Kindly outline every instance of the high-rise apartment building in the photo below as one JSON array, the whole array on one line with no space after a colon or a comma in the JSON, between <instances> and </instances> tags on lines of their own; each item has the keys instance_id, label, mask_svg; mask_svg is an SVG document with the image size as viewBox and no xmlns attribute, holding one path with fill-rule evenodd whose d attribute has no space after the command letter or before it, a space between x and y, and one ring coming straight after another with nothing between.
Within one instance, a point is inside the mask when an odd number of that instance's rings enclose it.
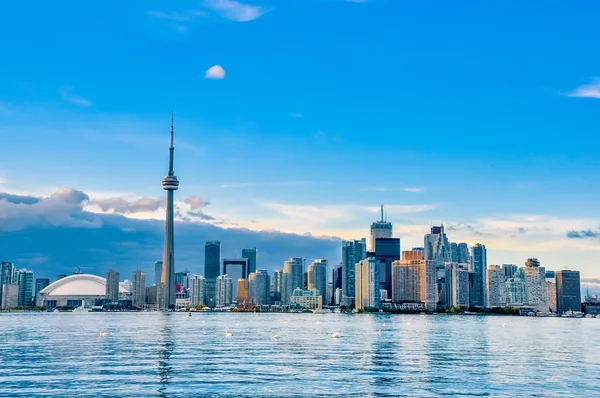
<instances>
[{"instance_id":1,"label":"high-rise apartment building","mask_svg":"<svg viewBox=\"0 0 600 398\"><path fill-rule=\"evenodd\" d=\"M363 310L367 308L378 308L380 304L379 271L380 267L379 260L373 257L370 257L357 263L355 267L355 293L355 306L357 310Z\"/></svg>"},{"instance_id":2,"label":"high-rise apartment building","mask_svg":"<svg viewBox=\"0 0 600 398\"><path fill-rule=\"evenodd\" d=\"M46 287L50 285L50 279L48 278L36 278L35 282L35 286L34 301L35 302L37 306L41 306L41 303L38 303L38 301L39 293Z\"/></svg>"},{"instance_id":3,"label":"high-rise apartment building","mask_svg":"<svg viewBox=\"0 0 600 398\"><path fill-rule=\"evenodd\" d=\"M421 287L420 274L421 276L420 267L423 260L419 259L400 260L394 261L392 265L392 299L397 302L417 302L421 301L420 295Z\"/></svg>"},{"instance_id":4,"label":"high-rise apartment building","mask_svg":"<svg viewBox=\"0 0 600 398\"><path fill-rule=\"evenodd\" d=\"M246 279L238 279L237 283L237 287L238 295L236 299L237 302L243 304L249 304L249 281Z\"/></svg>"},{"instance_id":5,"label":"high-rise apartment building","mask_svg":"<svg viewBox=\"0 0 600 398\"><path fill-rule=\"evenodd\" d=\"M136 270L133 275L133 279L132 300L132 304L139 308L143 308L146 302L146 282L145 273L140 270Z\"/></svg>"},{"instance_id":6,"label":"high-rise apartment building","mask_svg":"<svg viewBox=\"0 0 600 398\"><path fill-rule=\"evenodd\" d=\"M493 308L496 307L502 307L506 306L506 281L505 272L499 265L490 265L487 270L487 276L486 280L487 286L487 307Z\"/></svg>"},{"instance_id":7,"label":"high-rise apartment building","mask_svg":"<svg viewBox=\"0 0 600 398\"><path fill-rule=\"evenodd\" d=\"M452 263L447 263L447 278L446 280L448 285L449 299L448 305L459 308L464 307L468 307L470 302L470 286L468 264Z\"/></svg>"},{"instance_id":8,"label":"high-rise apartment building","mask_svg":"<svg viewBox=\"0 0 600 398\"><path fill-rule=\"evenodd\" d=\"M342 305L351 306L354 301L356 293L355 291L356 283L355 276L356 264L366 258L366 239L364 238L360 240L348 241L342 241Z\"/></svg>"},{"instance_id":9,"label":"high-rise apartment building","mask_svg":"<svg viewBox=\"0 0 600 398\"><path fill-rule=\"evenodd\" d=\"M194 307L200 305L205 305L206 286L204 277L199 275L192 275L189 280L190 285L189 290L189 297L191 301L191 305Z\"/></svg>"},{"instance_id":10,"label":"high-rise apartment building","mask_svg":"<svg viewBox=\"0 0 600 398\"><path fill-rule=\"evenodd\" d=\"M254 273L250 274L252 276L249 280L249 287L251 302L258 306L270 305L270 279L267 270L262 270L258 270Z\"/></svg>"},{"instance_id":11,"label":"high-rise apartment building","mask_svg":"<svg viewBox=\"0 0 600 398\"><path fill-rule=\"evenodd\" d=\"M486 280L487 260L487 251L485 246L479 243L471 248L471 259L469 271L472 273L473 282L470 291L470 306L475 307L485 307L487 303L487 284Z\"/></svg>"},{"instance_id":12,"label":"high-rise apartment building","mask_svg":"<svg viewBox=\"0 0 600 398\"><path fill-rule=\"evenodd\" d=\"M547 299L545 268L541 266L538 260L534 258L531 258L526 261L525 267L523 269L523 276L525 291L525 301L524 305L527 306L534 307L536 311L545 312L549 312L549 309Z\"/></svg>"},{"instance_id":13,"label":"high-rise apartment building","mask_svg":"<svg viewBox=\"0 0 600 398\"><path fill-rule=\"evenodd\" d=\"M507 278L506 283L506 298L507 306L515 307L522 306L525 302L525 292L524 273L523 268L519 269L517 268L512 277ZM510 271L505 271L505 276L508 272ZM503 264L503 270L505 267Z\"/></svg>"},{"instance_id":14,"label":"high-rise apartment building","mask_svg":"<svg viewBox=\"0 0 600 398\"><path fill-rule=\"evenodd\" d=\"M227 276L229 275L222 275L217 277L216 281L217 297L216 306L227 306L231 304L233 300L232 297L233 290L232 287L232 279Z\"/></svg>"},{"instance_id":15,"label":"high-rise apartment building","mask_svg":"<svg viewBox=\"0 0 600 398\"><path fill-rule=\"evenodd\" d=\"M112 269L107 272L106 281L106 299L110 302L114 303L118 302L119 298L119 272L113 269Z\"/></svg>"},{"instance_id":16,"label":"high-rise apartment building","mask_svg":"<svg viewBox=\"0 0 600 398\"><path fill-rule=\"evenodd\" d=\"M0 308L4 310L18 307L19 295L19 285L16 283L12 283L10 284L4 284L2 287L2 297L1 295L2 302Z\"/></svg>"},{"instance_id":17,"label":"high-rise apartment building","mask_svg":"<svg viewBox=\"0 0 600 398\"><path fill-rule=\"evenodd\" d=\"M505 277L507 280L514 277L518 270L518 266L513 264L503 264L502 267L503 268Z\"/></svg>"},{"instance_id":18,"label":"high-rise apartment building","mask_svg":"<svg viewBox=\"0 0 600 398\"><path fill-rule=\"evenodd\" d=\"M556 281L557 313L563 314L569 311L580 312L582 308L581 299L580 271L562 270L555 273Z\"/></svg>"},{"instance_id":19,"label":"high-rise apartment building","mask_svg":"<svg viewBox=\"0 0 600 398\"><path fill-rule=\"evenodd\" d=\"M339 288L341 292L342 286L342 266L341 264L335 267L334 268L332 274L332 281L333 287L332 285L333 292L332 303L331 301L330 305L340 305L340 301L339 303L337 299L336 293Z\"/></svg>"},{"instance_id":20,"label":"high-rise apartment building","mask_svg":"<svg viewBox=\"0 0 600 398\"><path fill-rule=\"evenodd\" d=\"M557 298L556 287L555 272L547 270L545 275L546 281L546 293L549 310L552 313L557 313Z\"/></svg>"},{"instance_id":21,"label":"high-rise apartment building","mask_svg":"<svg viewBox=\"0 0 600 398\"><path fill-rule=\"evenodd\" d=\"M206 287L206 304L212 307L216 304L216 279L221 273L221 241L207 241L205 244L205 270L204 274Z\"/></svg>"},{"instance_id":22,"label":"high-rise apartment building","mask_svg":"<svg viewBox=\"0 0 600 398\"><path fill-rule=\"evenodd\" d=\"M2 302L2 295L1 293L4 285L11 284L17 284L17 274L16 268L13 263L7 262L1 262L0 265L0 306Z\"/></svg>"},{"instance_id":23,"label":"high-rise apartment building","mask_svg":"<svg viewBox=\"0 0 600 398\"><path fill-rule=\"evenodd\" d=\"M377 239L384 238L392 238L393 234L393 228L391 223L384 219L384 215L383 204L381 207L381 221L376 221L371 224L370 233L369 246L367 251L371 252L375 252L376 248L375 244Z\"/></svg>"},{"instance_id":24,"label":"high-rise apartment building","mask_svg":"<svg viewBox=\"0 0 600 398\"><path fill-rule=\"evenodd\" d=\"M161 282L162 270L163 266L163 262L162 261L158 261L155 263L154 270L154 284L158 286Z\"/></svg>"},{"instance_id":25,"label":"high-rise apartment building","mask_svg":"<svg viewBox=\"0 0 600 398\"><path fill-rule=\"evenodd\" d=\"M379 277L380 289L384 289L388 291L391 297L392 289L392 263L401 259L401 244L399 238L377 238L375 241L375 251L374 256L380 263Z\"/></svg>"},{"instance_id":26,"label":"high-rise apartment building","mask_svg":"<svg viewBox=\"0 0 600 398\"><path fill-rule=\"evenodd\" d=\"M299 288L303 290L303 274L304 260L301 258L292 258L284 263L282 282L282 304L290 304L290 298L295 289Z\"/></svg>"},{"instance_id":27,"label":"high-rise apartment building","mask_svg":"<svg viewBox=\"0 0 600 398\"><path fill-rule=\"evenodd\" d=\"M282 289L283 279L283 269L275 269L273 275L271 279L271 289L270 287L271 295L271 300L273 304L278 303L276 302L281 302Z\"/></svg>"},{"instance_id":28,"label":"high-rise apartment building","mask_svg":"<svg viewBox=\"0 0 600 398\"><path fill-rule=\"evenodd\" d=\"M248 261L247 274L243 277L247 278L248 273L252 273L256 272L257 266L257 250L258 249L255 248L251 249L243 249L242 252L242 258L247 259Z\"/></svg>"},{"instance_id":29,"label":"high-rise apartment building","mask_svg":"<svg viewBox=\"0 0 600 398\"><path fill-rule=\"evenodd\" d=\"M23 307L33 307L34 305L33 295L34 291L34 277L33 272L25 269L17 271L17 276L19 288L18 299L18 306Z\"/></svg>"},{"instance_id":30,"label":"high-rise apartment building","mask_svg":"<svg viewBox=\"0 0 600 398\"><path fill-rule=\"evenodd\" d=\"M308 290L316 289L322 297L322 303L326 303L327 293L327 260L320 259L316 259L308 268Z\"/></svg>"}]
</instances>

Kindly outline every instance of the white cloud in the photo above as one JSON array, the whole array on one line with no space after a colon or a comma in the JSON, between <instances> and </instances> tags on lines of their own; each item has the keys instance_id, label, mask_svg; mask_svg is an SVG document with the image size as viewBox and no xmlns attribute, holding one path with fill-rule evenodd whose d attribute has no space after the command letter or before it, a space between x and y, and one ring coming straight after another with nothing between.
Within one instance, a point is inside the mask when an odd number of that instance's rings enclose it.
<instances>
[{"instance_id":1,"label":"white cloud","mask_svg":"<svg viewBox=\"0 0 600 398\"><path fill-rule=\"evenodd\" d=\"M232 0L205 0L204 5L208 8L216 12L222 16L228 19L240 22L248 22L257 19L269 11L259 6L252 6Z\"/></svg>"},{"instance_id":2,"label":"white cloud","mask_svg":"<svg viewBox=\"0 0 600 398\"><path fill-rule=\"evenodd\" d=\"M199 10L191 10L183 12L166 12L150 10L151 11L147 11L147 15L159 19L163 19L173 21L181 22L192 21L199 17L205 17L208 15L205 11Z\"/></svg>"},{"instance_id":3,"label":"white cloud","mask_svg":"<svg viewBox=\"0 0 600 398\"><path fill-rule=\"evenodd\" d=\"M420 193L425 191L425 188L419 187L409 187L401 188L381 187L369 187L361 189L361 191L370 191L381 192L402 191L412 193Z\"/></svg>"},{"instance_id":4,"label":"white cloud","mask_svg":"<svg viewBox=\"0 0 600 398\"><path fill-rule=\"evenodd\" d=\"M84 107L88 107L94 104L93 102L77 94L73 86L64 86L60 88L59 93L63 100L77 106Z\"/></svg>"},{"instance_id":5,"label":"white cloud","mask_svg":"<svg viewBox=\"0 0 600 398\"><path fill-rule=\"evenodd\" d=\"M596 78L591 84L582 85L573 91L568 94L569 97L593 98L600 99L600 78Z\"/></svg>"},{"instance_id":6,"label":"white cloud","mask_svg":"<svg viewBox=\"0 0 600 398\"><path fill-rule=\"evenodd\" d=\"M205 78L210 79L215 79L219 80L224 78L225 77L225 73L224 69L220 66L216 65L211 67L205 72Z\"/></svg>"},{"instance_id":7,"label":"white cloud","mask_svg":"<svg viewBox=\"0 0 600 398\"><path fill-rule=\"evenodd\" d=\"M409 188L411 187L407 187L402 189L403 191L413 193L419 193L424 192L425 189L421 187L417 187Z\"/></svg>"}]
</instances>

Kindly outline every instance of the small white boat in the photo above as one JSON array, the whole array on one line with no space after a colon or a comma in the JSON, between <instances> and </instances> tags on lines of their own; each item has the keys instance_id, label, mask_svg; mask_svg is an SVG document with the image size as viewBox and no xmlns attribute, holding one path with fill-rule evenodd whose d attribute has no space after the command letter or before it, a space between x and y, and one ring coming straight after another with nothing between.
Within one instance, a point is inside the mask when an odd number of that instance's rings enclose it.
<instances>
[{"instance_id":1,"label":"small white boat","mask_svg":"<svg viewBox=\"0 0 600 398\"><path fill-rule=\"evenodd\" d=\"M74 311L71 312L88 312L88 310L82 306L83 307L78 307L72 310Z\"/></svg>"},{"instance_id":2,"label":"small white boat","mask_svg":"<svg viewBox=\"0 0 600 398\"><path fill-rule=\"evenodd\" d=\"M562 314L562 317L569 318L581 318L585 315L583 313L570 310Z\"/></svg>"}]
</instances>

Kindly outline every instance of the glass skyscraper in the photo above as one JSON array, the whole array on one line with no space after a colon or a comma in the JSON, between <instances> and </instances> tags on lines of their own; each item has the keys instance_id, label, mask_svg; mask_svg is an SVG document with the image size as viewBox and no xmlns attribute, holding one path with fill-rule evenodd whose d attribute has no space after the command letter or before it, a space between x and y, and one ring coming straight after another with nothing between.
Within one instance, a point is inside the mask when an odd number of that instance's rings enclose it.
<instances>
[{"instance_id":1,"label":"glass skyscraper","mask_svg":"<svg viewBox=\"0 0 600 398\"><path fill-rule=\"evenodd\" d=\"M555 272L556 284L556 291L557 313L562 314L569 311L580 312L582 307L581 302L580 271L562 270Z\"/></svg>"},{"instance_id":2,"label":"glass skyscraper","mask_svg":"<svg viewBox=\"0 0 600 398\"><path fill-rule=\"evenodd\" d=\"M243 249L242 252L242 258L248 259L248 270L246 276L251 273L255 273L256 272L257 262L257 250L258 249L255 248L251 249Z\"/></svg>"},{"instance_id":3,"label":"glass skyscraper","mask_svg":"<svg viewBox=\"0 0 600 398\"><path fill-rule=\"evenodd\" d=\"M356 264L365 259L366 259L366 239L364 238L360 240L348 241L342 241L342 304L347 306L352 304L354 302L355 296L356 279L355 278Z\"/></svg>"},{"instance_id":4,"label":"glass skyscraper","mask_svg":"<svg viewBox=\"0 0 600 398\"><path fill-rule=\"evenodd\" d=\"M470 292L470 306L475 307L485 307L487 302L486 286L487 254L486 247L479 243L472 247L471 254L471 262L469 271L472 273L472 284Z\"/></svg>"},{"instance_id":5,"label":"glass skyscraper","mask_svg":"<svg viewBox=\"0 0 600 398\"><path fill-rule=\"evenodd\" d=\"M34 279L33 272L24 269L18 271L17 274L19 288L18 299L18 306L25 307L33 307Z\"/></svg>"}]
</instances>

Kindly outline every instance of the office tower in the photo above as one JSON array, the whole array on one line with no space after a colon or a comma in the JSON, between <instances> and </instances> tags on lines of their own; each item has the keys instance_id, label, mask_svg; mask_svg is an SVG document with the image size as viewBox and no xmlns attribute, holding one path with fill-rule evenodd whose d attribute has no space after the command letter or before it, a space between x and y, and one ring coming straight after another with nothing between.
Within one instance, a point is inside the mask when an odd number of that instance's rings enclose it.
<instances>
[{"instance_id":1,"label":"office tower","mask_svg":"<svg viewBox=\"0 0 600 398\"><path fill-rule=\"evenodd\" d=\"M303 289L306 290L308 289L308 273L309 272L305 271L303 273Z\"/></svg>"},{"instance_id":2,"label":"office tower","mask_svg":"<svg viewBox=\"0 0 600 398\"><path fill-rule=\"evenodd\" d=\"M338 266L334 267L333 272L332 278L333 290L333 296L332 301L329 305L340 305L340 301L337 301L337 297L336 293L339 288L341 292L342 286L342 266L341 264Z\"/></svg>"},{"instance_id":3,"label":"office tower","mask_svg":"<svg viewBox=\"0 0 600 398\"><path fill-rule=\"evenodd\" d=\"M514 277L518 269L518 266L513 264L503 264L502 267L503 268L505 277L507 280Z\"/></svg>"},{"instance_id":4,"label":"office tower","mask_svg":"<svg viewBox=\"0 0 600 398\"><path fill-rule=\"evenodd\" d=\"M179 292L186 292L189 288L189 278L191 274L189 270L190 269L186 269L182 272L177 272L175 275L176 291Z\"/></svg>"},{"instance_id":5,"label":"office tower","mask_svg":"<svg viewBox=\"0 0 600 398\"><path fill-rule=\"evenodd\" d=\"M50 279L48 278L36 278L35 283L35 287L34 300L36 304L36 305L41 306L38 302L38 297L40 292L46 287L50 285Z\"/></svg>"},{"instance_id":6,"label":"office tower","mask_svg":"<svg viewBox=\"0 0 600 398\"><path fill-rule=\"evenodd\" d=\"M247 279L238 279L237 282L237 287L238 295L235 300L239 303L244 304L248 304L249 302L249 283Z\"/></svg>"},{"instance_id":7,"label":"office tower","mask_svg":"<svg viewBox=\"0 0 600 398\"><path fill-rule=\"evenodd\" d=\"M162 261L156 261L154 265L154 284L158 286L161 282L162 273L163 263Z\"/></svg>"},{"instance_id":8,"label":"office tower","mask_svg":"<svg viewBox=\"0 0 600 398\"><path fill-rule=\"evenodd\" d=\"M257 266L257 250L258 249L255 248L251 249L243 249L242 252L242 258L247 259L248 261L247 274L243 277L247 278L248 273L252 273L256 272Z\"/></svg>"},{"instance_id":9,"label":"office tower","mask_svg":"<svg viewBox=\"0 0 600 398\"><path fill-rule=\"evenodd\" d=\"M17 283L16 269L13 263L7 262L1 262L0 265L0 306L2 302L2 295L1 293L4 285Z\"/></svg>"},{"instance_id":10,"label":"office tower","mask_svg":"<svg viewBox=\"0 0 600 398\"><path fill-rule=\"evenodd\" d=\"M280 302L282 293L283 275L283 269L275 269L273 276L271 279L271 297L273 303Z\"/></svg>"},{"instance_id":11,"label":"office tower","mask_svg":"<svg viewBox=\"0 0 600 398\"><path fill-rule=\"evenodd\" d=\"M446 263L447 273L447 277L446 281L448 285L449 297L449 306L453 306L459 308L469 306L470 298L470 287L468 267L457 263Z\"/></svg>"},{"instance_id":12,"label":"office tower","mask_svg":"<svg viewBox=\"0 0 600 398\"><path fill-rule=\"evenodd\" d=\"M392 288L392 263L401 259L400 238L377 238L375 241L375 252L374 256L380 263L379 278L380 288L389 291L391 296Z\"/></svg>"},{"instance_id":13,"label":"office tower","mask_svg":"<svg viewBox=\"0 0 600 398\"><path fill-rule=\"evenodd\" d=\"M270 296L269 292L270 288L270 278L266 270L258 270L252 274L251 273L252 277L249 281L249 289L252 303L258 306L269 305L270 303Z\"/></svg>"},{"instance_id":14,"label":"office tower","mask_svg":"<svg viewBox=\"0 0 600 398\"><path fill-rule=\"evenodd\" d=\"M367 308L378 308L380 304L379 270L380 268L379 260L373 257L370 257L355 264L355 284L355 306L357 310L363 310Z\"/></svg>"},{"instance_id":15,"label":"office tower","mask_svg":"<svg viewBox=\"0 0 600 398\"><path fill-rule=\"evenodd\" d=\"M146 280L145 273L140 270L136 270L133 275L132 301L132 304L140 308L144 307L146 299Z\"/></svg>"},{"instance_id":16,"label":"office tower","mask_svg":"<svg viewBox=\"0 0 600 398\"><path fill-rule=\"evenodd\" d=\"M526 262L523 272L525 292L525 304L527 306L534 307L536 311L547 312L549 310L547 302L545 275L545 268L540 266L540 264L538 260L534 258L530 258Z\"/></svg>"},{"instance_id":17,"label":"office tower","mask_svg":"<svg viewBox=\"0 0 600 398\"><path fill-rule=\"evenodd\" d=\"M546 283L546 290L547 302L549 309L550 313L557 313L557 298L556 287L555 272L547 270L545 275Z\"/></svg>"},{"instance_id":18,"label":"office tower","mask_svg":"<svg viewBox=\"0 0 600 398\"><path fill-rule=\"evenodd\" d=\"M555 275L556 279L556 291L557 311L559 314L563 314L569 311L580 312L582 308L581 301L580 271L562 270L560 271L556 271Z\"/></svg>"},{"instance_id":19,"label":"office tower","mask_svg":"<svg viewBox=\"0 0 600 398\"><path fill-rule=\"evenodd\" d=\"M376 221L371 224L368 252L376 252L375 240L381 238L392 238L393 232L392 224L384 220L384 216L383 205L381 207L381 221Z\"/></svg>"},{"instance_id":20,"label":"office tower","mask_svg":"<svg viewBox=\"0 0 600 398\"><path fill-rule=\"evenodd\" d=\"M332 303L334 300L334 294L333 283L329 282L327 285L327 297L326 301L327 305L333 305Z\"/></svg>"},{"instance_id":21,"label":"office tower","mask_svg":"<svg viewBox=\"0 0 600 398\"><path fill-rule=\"evenodd\" d=\"M112 269L107 272L106 281L106 299L110 302L118 302L119 298L119 272L113 269Z\"/></svg>"},{"instance_id":22,"label":"office tower","mask_svg":"<svg viewBox=\"0 0 600 398\"><path fill-rule=\"evenodd\" d=\"M517 268L512 277L508 278L506 282L506 298L507 306L522 306L525 302L525 292L524 273L523 268L519 269ZM503 269L505 268L503 265ZM506 276L506 270L505 273Z\"/></svg>"},{"instance_id":23,"label":"office tower","mask_svg":"<svg viewBox=\"0 0 600 398\"><path fill-rule=\"evenodd\" d=\"M450 242L450 249L451 259L450 261L454 263L458 263L459 254L458 251L458 244L454 242Z\"/></svg>"},{"instance_id":24,"label":"office tower","mask_svg":"<svg viewBox=\"0 0 600 398\"><path fill-rule=\"evenodd\" d=\"M4 310L18 307L19 295L19 285L15 283L11 284L4 284L2 287L2 303L0 308Z\"/></svg>"},{"instance_id":25,"label":"office tower","mask_svg":"<svg viewBox=\"0 0 600 398\"><path fill-rule=\"evenodd\" d=\"M226 275L222 275L217 277L216 283L217 295L217 300L216 302L217 306L227 306L231 304L233 300L232 297L233 290L232 287L232 279Z\"/></svg>"},{"instance_id":26,"label":"office tower","mask_svg":"<svg viewBox=\"0 0 600 398\"><path fill-rule=\"evenodd\" d=\"M294 290L297 288L303 289L303 258L292 258L284 263L282 283L282 300L281 300L283 304L290 304L290 298Z\"/></svg>"},{"instance_id":27,"label":"office tower","mask_svg":"<svg viewBox=\"0 0 600 398\"><path fill-rule=\"evenodd\" d=\"M237 281L239 279L248 279L249 260L246 258L226 258L222 260L223 266L223 273L229 276L232 280L236 282L233 287L233 297L234 299L238 296Z\"/></svg>"},{"instance_id":28,"label":"office tower","mask_svg":"<svg viewBox=\"0 0 600 398\"><path fill-rule=\"evenodd\" d=\"M255 281L256 277L256 273L250 273L248 277L248 304L254 304L255 300L255 293L256 285Z\"/></svg>"},{"instance_id":29,"label":"office tower","mask_svg":"<svg viewBox=\"0 0 600 398\"><path fill-rule=\"evenodd\" d=\"M216 279L221 273L221 241L207 241L205 244L205 270L204 274L206 287L206 303L212 308L216 302Z\"/></svg>"},{"instance_id":30,"label":"office tower","mask_svg":"<svg viewBox=\"0 0 600 398\"><path fill-rule=\"evenodd\" d=\"M165 238L163 258L163 265L161 277L161 309L165 310L175 307L176 301L175 266L174 231L174 191L178 190L179 182L177 178L174 174L174 139L173 116L170 134L169 161L169 170L167 176L165 176L162 182L163 190L167 191L166 219L165 228Z\"/></svg>"},{"instance_id":31,"label":"office tower","mask_svg":"<svg viewBox=\"0 0 600 398\"><path fill-rule=\"evenodd\" d=\"M487 254L486 247L479 243L472 247L471 254L471 259L469 271L473 274L473 281L470 293L471 298L470 303L470 307L485 307L487 303L486 280L487 258Z\"/></svg>"},{"instance_id":32,"label":"office tower","mask_svg":"<svg viewBox=\"0 0 600 398\"><path fill-rule=\"evenodd\" d=\"M195 306L204 305L205 303L206 286L204 277L200 275L192 275L189 279L189 285L190 283L189 292L189 297L191 301L191 305L195 307Z\"/></svg>"},{"instance_id":33,"label":"office tower","mask_svg":"<svg viewBox=\"0 0 600 398\"><path fill-rule=\"evenodd\" d=\"M487 270L487 276L486 280L487 284L487 307L493 308L494 307L504 307L506 304L506 281L504 269L497 265L490 265Z\"/></svg>"},{"instance_id":34,"label":"office tower","mask_svg":"<svg viewBox=\"0 0 600 398\"><path fill-rule=\"evenodd\" d=\"M467 264L470 262L469 249L467 243L451 243L451 253L452 261L461 264Z\"/></svg>"},{"instance_id":35,"label":"office tower","mask_svg":"<svg viewBox=\"0 0 600 398\"><path fill-rule=\"evenodd\" d=\"M431 228L431 233L424 236L424 251L423 258L426 260L432 260L436 261L438 267L442 267L446 262L450 262L451 258L451 251L450 244L446 235L443 224L440 226L435 226Z\"/></svg>"},{"instance_id":36,"label":"office tower","mask_svg":"<svg viewBox=\"0 0 600 398\"><path fill-rule=\"evenodd\" d=\"M393 262L392 267L392 297L395 302L419 302L421 289L420 272L421 261L425 261L420 259L398 260Z\"/></svg>"},{"instance_id":37,"label":"office tower","mask_svg":"<svg viewBox=\"0 0 600 398\"><path fill-rule=\"evenodd\" d=\"M322 296L318 293L316 289L308 290L297 288L293 292L290 298L290 308L298 308L314 310L321 309L322 307Z\"/></svg>"},{"instance_id":38,"label":"office tower","mask_svg":"<svg viewBox=\"0 0 600 398\"><path fill-rule=\"evenodd\" d=\"M366 239L364 238L360 240L348 241L342 241L342 301L341 305L351 306L354 301L356 294L355 290L356 284L355 276L356 264L366 258Z\"/></svg>"},{"instance_id":39,"label":"office tower","mask_svg":"<svg viewBox=\"0 0 600 398\"><path fill-rule=\"evenodd\" d=\"M146 304L151 306L153 307L157 305L158 303L158 287L157 285L153 285L147 288L146 289Z\"/></svg>"},{"instance_id":40,"label":"office tower","mask_svg":"<svg viewBox=\"0 0 600 398\"><path fill-rule=\"evenodd\" d=\"M431 260L421 260L420 272L421 290L420 295L421 301L425 303L427 310L432 311L436 310L437 306L438 298L437 275L437 269L436 262Z\"/></svg>"},{"instance_id":41,"label":"office tower","mask_svg":"<svg viewBox=\"0 0 600 398\"><path fill-rule=\"evenodd\" d=\"M17 277L19 289L18 298L18 306L23 307L32 307L34 304L33 300L34 286L34 277L33 272L25 269L17 271Z\"/></svg>"},{"instance_id":42,"label":"office tower","mask_svg":"<svg viewBox=\"0 0 600 398\"><path fill-rule=\"evenodd\" d=\"M326 303L327 295L327 260L317 259L308 267L308 290L316 289L322 297L322 303Z\"/></svg>"}]
</instances>

